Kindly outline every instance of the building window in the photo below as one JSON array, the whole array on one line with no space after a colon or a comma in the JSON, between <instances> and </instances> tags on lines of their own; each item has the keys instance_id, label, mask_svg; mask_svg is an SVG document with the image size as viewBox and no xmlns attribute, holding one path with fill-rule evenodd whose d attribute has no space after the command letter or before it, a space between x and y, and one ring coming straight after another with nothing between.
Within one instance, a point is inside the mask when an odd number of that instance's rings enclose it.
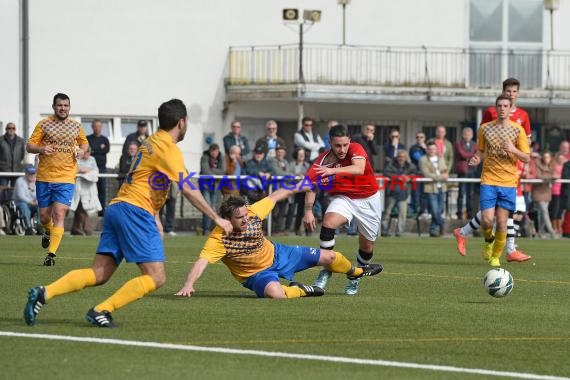
<instances>
[{"instance_id":1,"label":"building window","mask_svg":"<svg viewBox=\"0 0 570 380\"><path fill-rule=\"evenodd\" d=\"M143 120L147 121L148 126L147 131L150 136L153 130L153 124L152 120L142 118L140 119L121 119L121 123L120 132L119 136L122 141L130 134L136 132L137 128L137 124L139 120Z\"/></svg>"},{"instance_id":2,"label":"building window","mask_svg":"<svg viewBox=\"0 0 570 380\"><path fill-rule=\"evenodd\" d=\"M503 17L502 12L502 4L503 0L471 0L470 5L470 41L494 41L498 42L502 40L502 21Z\"/></svg>"},{"instance_id":3,"label":"building window","mask_svg":"<svg viewBox=\"0 0 570 380\"><path fill-rule=\"evenodd\" d=\"M543 27L542 23L543 13L543 1L531 0L519 0L515 1L511 0L509 3L509 42L527 42L542 43L542 31Z\"/></svg>"},{"instance_id":4,"label":"building window","mask_svg":"<svg viewBox=\"0 0 570 380\"><path fill-rule=\"evenodd\" d=\"M81 118L81 122L85 131L86 135L92 134L92 130L91 125L94 120L100 120L102 125L102 135L108 137L106 138L112 139L113 135L113 119L87 118Z\"/></svg>"},{"instance_id":5,"label":"building window","mask_svg":"<svg viewBox=\"0 0 570 380\"><path fill-rule=\"evenodd\" d=\"M155 120L143 117L139 118L102 117L83 116L71 116L76 120L82 123L85 131L86 135L90 135L92 133L91 124L94 120L99 119L102 123L102 134L108 138L112 144L122 144L124 141L127 135L136 131L138 121L143 120L147 121L148 127L147 131L149 135L153 133L154 130Z\"/></svg>"},{"instance_id":6,"label":"building window","mask_svg":"<svg viewBox=\"0 0 570 380\"><path fill-rule=\"evenodd\" d=\"M469 45L470 49L469 62L469 80L471 85L479 87L497 87L507 77L517 77L525 88L543 88L543 59L542 55L543 43L543 0L470 0L469 13Z\"/></svg>"}]
</instances>

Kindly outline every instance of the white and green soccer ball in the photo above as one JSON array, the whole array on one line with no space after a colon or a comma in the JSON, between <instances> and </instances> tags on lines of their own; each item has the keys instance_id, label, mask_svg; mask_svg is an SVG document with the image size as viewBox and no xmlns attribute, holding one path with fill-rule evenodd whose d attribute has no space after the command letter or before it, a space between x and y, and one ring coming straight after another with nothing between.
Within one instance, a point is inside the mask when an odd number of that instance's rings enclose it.
<instances>
[{"instance_id":1,"label":"white and green soccer ball","mask_svg":"<svg viewBox=\"0 0 570 380\"><path fill-rule=\"evenodd\" d=\"M506 270L502 268L495 268L488 271L485 275L483 281L484 287L488 294L494 297L499 298L504 297L511 293L514 283L512 275Z\"/></svg>"}]
</instances>

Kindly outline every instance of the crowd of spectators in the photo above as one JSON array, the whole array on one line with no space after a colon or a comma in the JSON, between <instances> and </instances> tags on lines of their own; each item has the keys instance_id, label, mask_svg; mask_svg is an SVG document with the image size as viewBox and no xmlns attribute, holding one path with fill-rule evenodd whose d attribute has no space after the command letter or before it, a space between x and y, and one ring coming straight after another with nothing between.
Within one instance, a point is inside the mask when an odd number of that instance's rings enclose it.
<instances>
[{"instance_id":1,"label":"crowd of spectators","mask_svg":"<svg viewBox=\"0 0 570 380\"><path fill-rule=\"evenodd\" d=\"M434 182L408 182L406 186L387 186L385 194L385 205L382 223L382 234L400 236L405 232L407 219L431 220L429 230L432 237L444 235L448 218L468 220L478 211L478 182L448 181L448 178L475 179L480 176L479 167L471 167L466 164L477 150L473 128L463 127L458 138L453 144L447 137L447 127L437 124L432 138L428 139L424 130L415 132L415 143L408 148L402 142L401 130L395 128L391 129L384 144L378 144L376 137L377 126L366 122L351 140L363 146L376 172L389 178L393 176L417 176L431 178ZM303 117L300 130L294 133L292 141L288 142L279 135L278 124L275 120L266 121L264 134L251 143L242 132L242 122L235 120L231 122L229 133L222 138L223 147L214 142L203 152L200 162L200 175L226 176L251 176L247 187L232 178L220 188L220 180L213 181L201 180L199 184L208 203L215 208L224 199L232 195L243 195L252 203L268 194L262 183L272 177L293 176L302 177L319 153L330 147L328 133L321 136L315 131L316 123L311 117ZM562 141L557 152L542 151L537 141L532 143L532 160L524 167L523 178L546 180L522 188L529 207L529 235L540 237L570 237L570 204L570 185L553 182L557 178L570 179L570 142ZM71 233L75 235L89 235L94 231L89 217L97 213L103 214L107 197L105 179L97 174L107 172L107 156L110 147L109 140L103 135L101 122L97 119L91 123L92 134L88 136L91 152L80 158L75 197L73 203L74 219ZM24 166L25 142L17 135L15 123L7 123L4 135L0 136L0 172L26 172L24 177L0 176L0 187L14 187L12 195L23 217L26 234L35 234L33 219L37 211L34 182L35 168ZM274 210L272 231L278 234L294 233L303 236L301 223L304 205L304 194L299 194L279 203ZM148 136L148 122L140 119L136 131L126 137L117 169L119 184L125 180L140 145ZM166 234L176 235L174 218L177 193L174 185L162 214ZM446 203L451 201L449 188L457 188L455 216L446 214ZM316 216L322 215L327 204L327 195L323 192L317 199L315 210ZM207 235L213 227L212 221L203 216L201 231ZM327 127L335 126L337 121L329 121ZM0 234L4 233L5 226L0 225ZM398 220L392 229L392 219Z\"/></svg>"}]
</instances>

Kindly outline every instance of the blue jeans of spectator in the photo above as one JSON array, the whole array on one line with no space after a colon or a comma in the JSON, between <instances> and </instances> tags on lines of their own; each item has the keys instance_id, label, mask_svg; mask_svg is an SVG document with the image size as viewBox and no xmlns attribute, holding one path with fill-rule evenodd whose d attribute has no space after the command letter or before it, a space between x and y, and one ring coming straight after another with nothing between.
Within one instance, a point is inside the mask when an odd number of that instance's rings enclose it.
<instances>
[{"instance_id":1,"label":"blue jeans of spectator","mask_svg":"<svg viewBox=\"0 0 570 380\"><path fill-rule=\"evenodd\" d=\"M272 214L273 220L273 232L282 232L286 230L286 224L289 204L287 199L276 203Z\"/></svg>"},{"instance_id":2,"label":"blue jeans of spectator","mask_svg":"<svg viewBox=\"0 0 570 380\"><path fill-rule=\"evenodd\" d=\"M33 227L32 221L32 216L36 216L38 212L38 210L37 206L31 205L25 202L21 201L16 201L16 206L22 215L23 219L24 227L27 230Z\"/></svg>"},{"instance_id":3,"label":"blue jeans of spectator","mask_svg":"<svg viewBox=\"0 0 570 380\"><path fill-rule=\"evenodd\" d=\"M424 193L423 188L424 190L424 183L418 181L415 186L415 190L412 188L411 196L412 204L414 210L417 215L422 213L427 212L428 207L427 202L427 198Z\"/></svg>"},{"instance_id":4,"label":"blue jeans of spectator","mask_svg":"<svg viewBox=\"0 0 570 380\"><path fill-rule=\"evenodd\" d=\"M169 190L168 198L165 203L163 207L160 211L160 217L163 222L164 232L168 233L170 232L174 232L175 226L176 199L178 196L179 191L176 184L172 184Z\"/></svg>"},{"instance_id":5,"label":"blue jeans of spectator","mask_svg":"<svg viewBox=\"0 0 570 380\"><path fill-rule=\"evenodd\" d=\"M457 200L457 216L462 219L463 217L463 206L465 203L465 208L469 218L473 217L472 207L473 183L467 182L459 182L459 188ZM474 178L468 175L458 175L458 178Z\"/></svg>"},{"instance_id":6,"label":"blue jeans of spectator","mask_svg":"<svg viewBox=\"0 0 570 380\"><path fill-rule=\"evenodd\" d=\"M219 190L215 190L203 189L202 193L207 203L215 210L219 201L221 192ZM213 228L213 220L204 214L203 213L202 220L202 225L203 233L206 234L210 232Z\"/></svg>"},{"instance_id":7,"label":"blue jeans of spectator","mask_svg":"<svg viewBox=\"0 0 570 380\"><path fill-rule=\"evenodd\" d=\"M164 206L165 210L165 216L164 231L168 233L169 232L173 232L174 230L175 218L176 202L176 198L169 198L166 202Z\"/></svg>"},{"instance_id":8,"label":"blue jeans of spectator","mask_svg":"<svg viewBox=\"0 0 570 380\"><path fill-rule=\"evenodd\" d=\"M444 210L445 202L445 195L441 188L435 193L426 193L429 206L430 213L432 217L430 227L430 234L439 234L441 228L444 226L445 222L442 216Z\"/></svg>"},{"instance_id":9,"label":"blue jeans of spectator","mask_svg":"<svg viewBox=\"0 0 570 380\"><path fill-rule=\"evenodd\" d=\"M0 186L8 186L12 187L15 186L15 181L16 181L18 177L0 177Z\"/></svg>"}]
</instances>

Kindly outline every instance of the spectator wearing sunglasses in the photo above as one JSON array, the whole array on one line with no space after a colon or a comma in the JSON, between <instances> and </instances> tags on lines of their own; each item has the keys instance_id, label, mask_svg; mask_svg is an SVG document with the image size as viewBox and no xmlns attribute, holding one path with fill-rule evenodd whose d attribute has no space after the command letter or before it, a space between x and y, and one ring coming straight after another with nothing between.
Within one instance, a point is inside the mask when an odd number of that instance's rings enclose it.
<instances>
[{"instance_id":1,"label":"spectator wearing sunglasses","mask_svg":"<svg viewBox=\"0 0 570 380\"><path fill-rule=\"evenodd\" d=\"M404 150L405 146L400 141L400 132L396 129L391 129L389 136L389 141L385 144L384 149L385 159L384 166L393 161L396 157L398 150Z\"/></svg>"}]
</instances>

